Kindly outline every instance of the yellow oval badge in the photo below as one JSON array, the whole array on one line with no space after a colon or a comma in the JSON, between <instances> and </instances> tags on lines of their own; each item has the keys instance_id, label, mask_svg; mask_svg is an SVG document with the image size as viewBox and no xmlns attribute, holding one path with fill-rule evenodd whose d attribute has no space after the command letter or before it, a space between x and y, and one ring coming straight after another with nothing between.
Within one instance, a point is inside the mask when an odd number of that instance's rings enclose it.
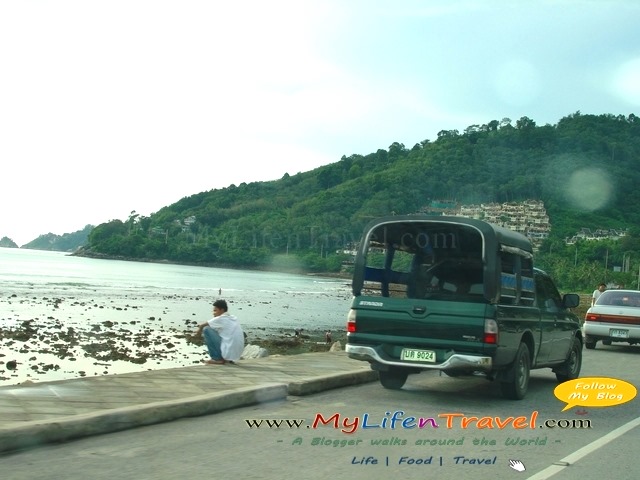
<instances>
[{"instance_id":1,"label":"yellow oval badge","mask_svg":"<svg viewBox=\"0 0 640 480\"><path fill-rule=\"evenodd\" d=\"M558 385L554 390L554 395L561 401L567 404L561 411L567 410L575 406L592 407L606 407L618 405L625 403L633 399L637 394L637 390L635 386L625 381L618 379L606 377L585 377L564 382Z\"/></svg>"}]
</instances>

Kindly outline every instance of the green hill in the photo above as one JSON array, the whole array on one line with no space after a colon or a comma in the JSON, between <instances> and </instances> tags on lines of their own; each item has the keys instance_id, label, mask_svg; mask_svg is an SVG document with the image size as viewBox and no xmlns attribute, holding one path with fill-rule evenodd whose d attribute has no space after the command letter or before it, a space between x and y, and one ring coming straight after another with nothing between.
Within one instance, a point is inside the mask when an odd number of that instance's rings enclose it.
<instances>
[{"instance_id":1,"label":"green hill","mask_svg":"<svg viewBox=\"0 0 640 480\"><path fill-rule=\"evenodd\" d=\"M83 254L249 268L269 268L327 272L339 270L346 257L338 252L356 242L364 226L370 219L381 215L415 213L437 200L467 204L535 199L544 201L552 226L551 235L541 249L539 262L554 271L562 261L580 256L581 264L602 262L605 252L595 251L593 245L566 246L563 240L584 227L594 229L632 229L625 240L609 246L605 241L607 261L622 263L624 255L636 252L635 240L640 218L639 164L640 158L640 119L634 115L584 115L578 112L561 119L556 125L539 126L526 116L514 122L508 119L470 126L463 131L442 130L434 141L424 140L409 148L399 142L366 155L354 154L312 171L284 176L280 180L237 185L193 194L146 217L133 213L127 221L116 220L97 226L89 236L89 244ZM591 274L564 280L564 284L589 289L603 276L596 268ZM631 268L638 261L631 257Z\"/></svg>"},{"instance_id":2,"label":"green hill","mask_svg":"<svg viewBox=\"0 0 640 480\"><path fill-rule=\"evenodd\" d=\"M7 248L18 248L18 245L11 239L5 236L1 238L0 239L0 247Z\"/></svg>"},{"instance_id":3,"label":"green hill","mask_svg":"<svg viewBox=\"0 0 640 480\"><path fill-rule=\"evenodd\" d=\"M91 225L87 225L82 230L70 233L66 233L62 235L58 235L51 233L42 235L21 247L26 249L46 250L68 252L73 252L88 244L88 236L94 227Z\"/></svg>"}]
</instances>

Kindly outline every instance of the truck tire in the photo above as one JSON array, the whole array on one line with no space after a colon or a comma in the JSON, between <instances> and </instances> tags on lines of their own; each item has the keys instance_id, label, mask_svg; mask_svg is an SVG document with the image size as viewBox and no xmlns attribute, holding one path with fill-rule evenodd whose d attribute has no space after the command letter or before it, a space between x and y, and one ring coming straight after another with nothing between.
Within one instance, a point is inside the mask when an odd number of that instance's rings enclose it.
<instances>
[{"instance_id":1,"label":"truck tire","mask_svg":"<svg viewBox=\"0 0 640 480\"><path fill-rule=\"evenodd\" d=\"M503 396L509 399L520 400L524 398L528 389L530 374L531 360L528 347L525 343L520 343L511 369L512 379L501 383L501 388Z\"/></svg>"},{"instance_id":2,"label":"truck tire","mask_svg":"<svg viewBox=\"0 0 640 480\"><path fill-rule=\"evenodd\" d=\"M408 372L398 369L391 369L387 371L379 371L379 379L380 383L384 388L394 390L398 390L402 388L406 381L408 377Z\"/></svg>"},{"instance_id":3,"label":"truck tire","mask_svg":"<svg viewBox=\"0 0 640 480\"><path fill-rule=\"evenodd\" d=\"M561 383L573 379L578 378L580 372L582 360L582 344L578 339L574 337L571 346L568 357L562 366L558 369L559 371L555 372L557 380Z\"/></svg>"},{"instance_id":4,"label":"truck tire","mask_svg":"<svg viewBox=\"0 0 640 480\"><path fill-rule=\"evenodd\" d=\"M597 340L594 340L588 336L586 336L585 339L585 345L586 349L594 349L596 348Z\"/></svg>"}]
</instances>

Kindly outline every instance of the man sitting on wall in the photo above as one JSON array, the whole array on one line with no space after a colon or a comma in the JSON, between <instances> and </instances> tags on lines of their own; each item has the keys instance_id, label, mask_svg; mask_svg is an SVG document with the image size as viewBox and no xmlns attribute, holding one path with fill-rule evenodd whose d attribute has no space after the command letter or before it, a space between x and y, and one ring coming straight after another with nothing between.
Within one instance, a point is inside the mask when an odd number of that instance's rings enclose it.
<instances>
[{"instance_id":1,"label":"man sitting on wall","mask_svg":"<svg viewBox=\"0 0 640 480\"><path fill-rule=\"evenodd\" d=\"M202 335L207 346L210 357L205 363L213 365L229 363L233 363L241 358L244 347L244 333L236 317L227 313L228 307L225 300L216 300L213 305L213 313L214 317L208 321L199 325L196 335Z\"/></svg>"}]
</instances>

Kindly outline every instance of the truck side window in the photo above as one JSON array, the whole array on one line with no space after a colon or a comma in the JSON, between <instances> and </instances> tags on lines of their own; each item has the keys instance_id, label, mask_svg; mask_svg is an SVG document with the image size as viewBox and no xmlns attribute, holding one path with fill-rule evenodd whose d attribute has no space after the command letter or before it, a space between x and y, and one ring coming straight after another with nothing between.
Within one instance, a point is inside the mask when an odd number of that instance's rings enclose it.
<instances>
[{"instance_id":1,"label":"truck side window","mask_svg":"<svg viewBox=\"0 0 640 480\"><path fill-rule=\"evenodd\" d=\"M538 275L535 280L537 295L537 306L542 309L550 311L558 311L562 306L562 299L553 282L546 276Z\"/></svg>"},{"instance_id":2,"label":"truck side window","mask_svg":"<svg viewBox=\"0 0 640 480\"><path fill-rule=\"evenodd\" d=\"M530 258L521 258L521 291L520 304L530 306L534 305L535 295L535 289L533 269L533 260Z\"/></svg>"},{"instance_id":3,"label":"truck side window","mask_svg":"<svg viewBox=\"0 0 640 480\"><path fill-rule=\"evenodd\" d=\"M533 277L533 264L532 259L507 252L500 252L501 268L501 278L500 299L501 303L515 305L524 305L529 306L533 305L535 295Z\"/></svg>"}]
</instances>

